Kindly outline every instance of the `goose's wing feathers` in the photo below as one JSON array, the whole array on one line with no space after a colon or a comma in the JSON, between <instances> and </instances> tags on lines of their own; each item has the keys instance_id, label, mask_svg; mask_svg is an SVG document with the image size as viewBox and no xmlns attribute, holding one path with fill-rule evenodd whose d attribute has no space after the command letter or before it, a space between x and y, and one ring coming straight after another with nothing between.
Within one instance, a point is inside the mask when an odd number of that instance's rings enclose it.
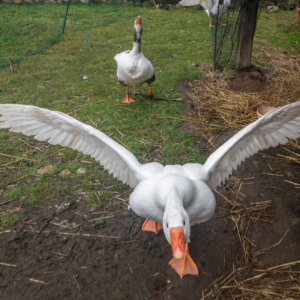
<instances>
[{"instance_id":1,"label":"goose's wing feathers","mask_svg":"<svg viewBox=\"0 0 300 300\"><path fill-rule=\"evenodd\" d=\"M10 131L15 132L20 132L28 136L34 135L36 140L43 141L47 140L51 144L58 144L65 147L70 147L94 158L110 173L117 178L131 187L135 187L139 181L143 180L147 175L145 171L150 168L144 168L148 165L141 165L133 154L103 133L90 126L80 122L66 114L59 112L52 111L33 106L10 104L0 105L0 122L0 128L11 128Z\"/></svg>"},{"instance_id":2,"label":"goose's wing feathers","mask_svg":"<svg viewBox=\"0 0 300 300\"><path fill-rule=\"evenodd\" d=\"M207 184L213 189L225 182L232 173L232 170L236 170L238 165L246 159L261 150L276 146L279 144L285 144L288 142L288 138L295 139L300 137L300 101L299 101L281 108L274 109L258 120L249 125L236 134L212 154L207 160L204 165L205 173L209 175L206 178Z\"/></svg>"},{"instance_id":3,"label":"goose's wing feathers","mask_svg":"<svg viewBox=\"0 0 300 300\"><path fill-rule=\"evenodd\" d=\"M114 59L117 63L117 64L124 59L128 58L128 54L129 55L131 51L129 50L127 50L125 51L115 55Z\"/></svg>"},{"instance_id":4,"label":"goose's wing feathers","mask_svg":"<svg viewBox=\"0 0 300 300\"><path fill-rule=\"evenodd\" d=\"M212 7L212 0L183 0L179 2L182 6L194 6L199 5L203 6L206 10L210 10Z\"/></svg>"}]
</instances>

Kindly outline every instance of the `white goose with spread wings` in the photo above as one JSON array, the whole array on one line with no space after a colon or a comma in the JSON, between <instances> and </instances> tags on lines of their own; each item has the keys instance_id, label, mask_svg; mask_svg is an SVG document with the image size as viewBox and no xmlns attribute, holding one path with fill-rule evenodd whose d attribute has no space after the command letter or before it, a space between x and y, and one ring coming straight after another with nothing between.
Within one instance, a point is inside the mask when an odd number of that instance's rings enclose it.
<instances>
[{"instance_id":1,"label":"white goose with spread wings","mask_svg":"<svg viewBox=\"0 0 300 300\"><path fill-rule=\"evenodd\" d=\"M12 104L0 104L0 128L9 128L13 132L21 132L28 136L34 135L35 139L72 148L92 157L114 176L134 189L130 197L130 206L136 214L146 219L142 230L158 232L163 227L165 236L172 247L174 258L170 261L171 265L181 277L187 274L198 275L198 269L188 253L188 244L190 240L190 226L206 221L213 215L215 208L215 198L212 190L225 181L243 160L261 150L287 143L289 138L299 138L300 128L300 101L274 110L255 122L249 125L235 135L214 152L207 160L204 165L199 164L171 165L164 166L158 163L140 164L133 154L100 131L88 125L84 124L65 114L31 106Z\"/></svg>"}]
</instances>

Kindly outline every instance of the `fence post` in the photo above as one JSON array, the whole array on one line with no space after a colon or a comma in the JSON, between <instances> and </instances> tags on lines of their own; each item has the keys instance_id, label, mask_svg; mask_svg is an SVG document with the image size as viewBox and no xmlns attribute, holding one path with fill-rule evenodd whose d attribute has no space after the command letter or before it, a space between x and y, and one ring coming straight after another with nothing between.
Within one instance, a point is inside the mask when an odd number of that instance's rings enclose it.
<instances>
[{"instance_id":1,"label":"fence post","mask_svg":"<svg viewBox=\"0 0 300 300\"><path fill-rule=\"evenodd\" d=\"M253 42L257 21L257 16L259 4L259 0L243 0L241 6L241 11L239 21L239 28L237 42L235 57L235 65L236 69L243 69L250 68L251 62L251 58Z\"/></svg>"}]
</instances>

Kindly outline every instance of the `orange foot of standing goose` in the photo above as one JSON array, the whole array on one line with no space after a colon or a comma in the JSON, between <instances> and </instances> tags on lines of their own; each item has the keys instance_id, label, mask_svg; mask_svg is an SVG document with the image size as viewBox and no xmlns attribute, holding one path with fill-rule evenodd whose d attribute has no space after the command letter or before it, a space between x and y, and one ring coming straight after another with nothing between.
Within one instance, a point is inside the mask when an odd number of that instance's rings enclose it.
<instances>
[{"instance_id":1,"label":"orange foot of standing goose","mask_svg":"<svg viewBox=\"0 0 300 300\"><path fill-rule=\"evenodd\" d=\"M130 99L129 92L129 86L126 86L126 96L124 100L120 102L129 104L135 102L131 97Z\"/></svg>"},{"instance_id":2,"label":"orange foot of standing goose","mask_svg":"<svg viewBox=\"0 0 300 300\"><path fill-rule=\"evenodd\" d=\"M163 228L162 224L156 222L148 219L146 219L142 227L142 230L145 231L149 231L153 232L157 234L162 228L163 230Z\"/></svg>"},{"instance_id":3,"label":"orange foot of standing goose","mask_svg":"<svg viewBox=\"0 0 300 300\"><path fill-rule=\"evenodd\" d=\"M189 275L187 274L194 275L198 275L198 270L197 266L190 256L189 253L188 247L188 243L186 243L185 248L185 252L184 256L180 259L178 260L175 258L172 259L169 263L174 270L178 273L181 278L185 275Z\"/></svg>"}]
</instances>

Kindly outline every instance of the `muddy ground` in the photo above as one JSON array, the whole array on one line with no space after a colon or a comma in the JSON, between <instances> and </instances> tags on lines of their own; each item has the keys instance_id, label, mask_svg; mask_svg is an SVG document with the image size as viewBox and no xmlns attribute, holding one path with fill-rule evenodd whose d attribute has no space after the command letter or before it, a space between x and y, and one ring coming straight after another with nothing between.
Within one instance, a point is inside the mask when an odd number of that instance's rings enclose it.
<instances>
[{"instance_id":1,"label":"muddy ground","mask_svg":"<svg viewBox=\"0 0 300 300\"><path fill-rule=\"evenodd\" d=\"M182 280L168 264L172 257L171 249L162 232L157 234L141 231L143 220L132 211L123 210L107 220L105 224L88 221L107 215L112 209L108 199L104 204L105 213L97 214L84 205L78 195L70 209L58 215L54 206L58 204L54 201L36 212L26 215L17 223L12 231L0 234L0 262L11 266L0 265L0 299L56 299L109 299L113 300L126 299L134 299L138 300L153 299L197 300L202 298L202 290L225 272L231 270L233 265L244 255L237 233L233 231L233 223L229 218L221 217L229 206L219 194L215 193L217 204L216 212L208 222L192 227L192 236L189 253L199 268L199 276L185 276ZM278 154L287 155L287 151L283 148L278 147L260 153L250 158L233 174L237 179L256 178L246 181L239 191L244 195L243 203L257 202L265 200L273 200L267 217L261 218L252 226L249 238L254 245L252 250L255 251L277 243L288 229L289 231L280 245L262 255L260 262L260 268L268 267L299 260L300 256L300 203L299 190L285 180L300 183L300 165L281 160ZM233 183L228 190L219 187L218 191L234 202L240 185ZM235 132L228 131L219 136L219 145L229 139ZM198 144L201 149L205 146L199 139ZM297 266L292 269L300 271Z\"/></svg>"}]
</instances>

